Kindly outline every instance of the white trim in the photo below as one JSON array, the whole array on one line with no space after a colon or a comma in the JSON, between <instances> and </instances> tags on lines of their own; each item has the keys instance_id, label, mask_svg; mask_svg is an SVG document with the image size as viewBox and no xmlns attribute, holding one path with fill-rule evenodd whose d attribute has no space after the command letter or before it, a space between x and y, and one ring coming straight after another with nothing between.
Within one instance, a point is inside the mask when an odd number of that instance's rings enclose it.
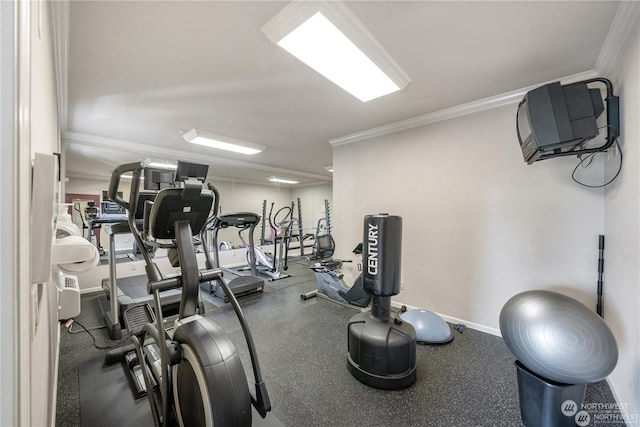
<instances>
[{"instance_id":1,"label":"white trim","mask_svg":"<svg viewBox=\"0 0 640 427\"><path fill-rule=\"evenodd\" d=\"M54 57L56 73L56 82L58 101L58 110L59 124L61 131L66 130L67 126L68 100L68 67L69 45L69 33L70 1L52 1L51 4L53 35L53 41Z\"/></svg>"},{"instance_id":2,"label":"white trim","mask_svg":"<svg viewBox=\"0 0 640 427\"><path fill-rule=\"evenodd\" d=\"M476 323L467 321L465 320L435 312L434 313L443 318L446 322L456 324L462 324L471 329L490 334L498 337L502 337L501 333L499 329ZM408 310L418 308L413 306L401 303L401 302L392 301L392 307L399 309L404 305Z\"/></svg>"},{"instance_id":3,"label":"white trim","mask_svg":"<svg viewBox=\"0 0 640 427\"><path fill-rule=\"evenodd\" d=\"M104 291L105 290L101 287L99 286L97 287L93 287L84 289L80 289L80 294L82 295L94 293L99 293L97 292L103 293Z\"/></svg>"},{"instance_id":4,"label":"white trim","mask_svg":"<svg viewBox=\"0 0 640 427\"><path fill-rule=\"evenodd\" d=\"M17 375L19 334L16 326L18 310L15 303L17 298L18 287L15 283L17 268L15 252L16 246L14 229L16 216L18 212L15 203L18 183L15 173L15 153L17 149L16 136L16 67L17 61L15 45L17 33L16 20L17 7L15 2L0 2L0 138L3 142L3 149L0 153L0 192L5 200L10 201L9 206L0 213L0 230L3 237L0 243L0 280L3 298L0 302L0 321L4 328L6 345L0 349L0 410L2 421L8 425L17 425L18 403L17 393L19 380Z\"/></svg>"},{"instance_id":5,"label":"white trim","mask_svg":"<svg viewBox=\"0 0 640 427\"><path fill-rule=\"evenodd\" d=\"M478 100L426 114L358 132L329 140L329 143L334 147L368 139L434 123L499 107L512 104L518 103L528 91L550 81L490 97ZM564 84L571 83L592 78L599 76L595 71L591 70L559 79Z\"/></svg>"},{"instance_id":6,"label":"white trim","mask_svg":"<svg viewBox=\"0 0 640 427\"><path fill-rule=\"evenodd\" d=\"M58 321L52 323L54 323L57 329L55 335L55 348L53 349L54 355L54 370L52 374L52 385L54 388L53 392L53 396L51 396L51 403L49 417L50 423L51 421L50 427L55 427L56 421L56 415L58 399L58 392L57 388L59 375L60 357L60 349L61 335ZM50 291L58 293L58 289ZM56 300L58 300L58 296L56 294Z\"/></svg>"},{"instance_id":7,"label":"white trim","mask_svg":"<svg viewBox=\"0 0 640 427\"><path fill-rule=\"evenodd\" d=\"M616 403L620 404L618 408L621 414L622 419L625 420L631 419L628 410L629 410L628 403L630 402L621 402L614 386L610 377L605 378L605 379L613 396Z\"/></svg>"},{"instance_id":8,"label":"white trim","mask_svg":"<svg viewBox=\"0 0 640 427\"><path fill-rule=\"evenodd\" d=\"M608 75L623 45L640 14L640 2L634 1L622 1L619 5L597 59L594 68L600 75L604 76Z\"/></svg>"},{"instance_id":9,"label":"white trim","mask_svg":"<svg viewBox=\"0 0 640 427\"><path fill-rule=\"evenodd\" d=\"M270 182L265 182L262 180L253 180L238 178L233 178L221 177L213 175L208 175L207 181L218 183L221 182L226 182L236 184L257 185L272 188L274 187L274 183ZM107 183L110 179L110 176L103 176L71 173L67 173L65 177L70 178L88 180L106 181ZM313 182L290 185L291 188L311 187L321 185L330 185L332 181L315 181Z\"/></svg>"},{"instance_id":10,"label":"white trim","mask_svg":"<svg viewBox=\"0 0 640 427\"><path fill-rule=\"evenodd\" d=\"M13 232L15 261L15 278L14 283L17 301L16 320L17 337L15 370L16 374L16 410L15 419L16 425L31 426L31 357L30 346L33 328L31 311L30 256L29 239L25 237L30 235L31 161L30 157L31 141L31 103L31 12L32 2L22 1L17 3L16 37L16 108L17 115L14 162L16 181L12 204L15 210L15 227Z\"/></svg>"},{"instance_id":11,"label":"white trim","mask_svg":"<svg viewBox=\"0 0 640 427\"><path fill-rule=\"evenodd\" d=\"M315 179L321 181L332 182L332 177L294 170L290 170L253 163L221 158L185 150L186 149L179 150L153 146L135 142L74 132L64 132L62 137L66 144L77 144L82 145L128 152L147 156L151 153L159 157L171 157L188 161L200 162L204 161L213 164L243 168L281 174L288 174L306 178Z\"/></svg>"}]
</instances>

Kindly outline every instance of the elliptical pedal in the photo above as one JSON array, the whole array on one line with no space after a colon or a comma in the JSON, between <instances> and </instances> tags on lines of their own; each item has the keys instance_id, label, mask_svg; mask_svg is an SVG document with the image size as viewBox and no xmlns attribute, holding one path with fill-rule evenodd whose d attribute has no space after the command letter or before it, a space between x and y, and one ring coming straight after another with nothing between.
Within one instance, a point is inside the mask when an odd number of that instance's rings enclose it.
<instances>
[{"instance_id":1,"label":"elliptical pedal","mask_svg":"<svg viewBox=\"0 0 640 427\"><path fill-rule=\"evenodd\" d=\"M140 336L144 325L148 323L155 323L155 316L151 308L147 303L143 305L134 306L127 309L123 315L124 323L130 336ZM125 360L133 381L137 398L147 395L147 390L142 371L143 368L138 359L135 351L131 351L125 355ZM153 375L150 375L153 385L153 389L156 389L157 385ZM155 346L156 343L146 344L145 348ZM144 365L148 371L148 365Z\"/></svg>"},{"instance_id":2,"label":"elliptical pedal","mask_svg":"<svg viewBox=\"0 0 640 427\"><path fill-rule=\"evenodd\" d=\"M151 308L148 304L143 304L145 305L134 306L127 309L123 316L126 328L130 335L140 335L142 331L143 326L148 323L155 323L155 316Z\"/></svg>"}]
</instances>

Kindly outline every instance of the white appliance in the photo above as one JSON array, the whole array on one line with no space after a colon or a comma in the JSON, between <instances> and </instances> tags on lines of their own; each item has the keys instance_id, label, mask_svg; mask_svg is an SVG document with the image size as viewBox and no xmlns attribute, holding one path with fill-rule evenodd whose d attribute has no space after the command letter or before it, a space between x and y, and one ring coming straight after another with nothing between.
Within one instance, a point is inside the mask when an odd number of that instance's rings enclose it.
<instances>
[{"instance_id":1,"label":"white appliance","mask_svg":"<svg viewBox=\"0 0 640 427\"><path fill-rule=\"evenodd\" d=\"M80 296L80 290L77 276L74 274L94 268L99 262L99 254L95 246L80 236L69 236L59 239L57 239L52 247L51 262L54 267L54 279L59 291L58 308L58 319L67 319L72 318L80 314L81 309Z\"/></svg>"},{"instance_id":2,"label":"white appliance","mask_svg":"<svg viewBox=\"0 0 640 427\"><path fill-rule=\"evenodd\" d=\"M73 318L79 315L81 311L81 304L79 283L77 276L65 274L58 270L55 280L59 291L58 308L58 319L60 320Z\"/></svg>"}]
</instances>

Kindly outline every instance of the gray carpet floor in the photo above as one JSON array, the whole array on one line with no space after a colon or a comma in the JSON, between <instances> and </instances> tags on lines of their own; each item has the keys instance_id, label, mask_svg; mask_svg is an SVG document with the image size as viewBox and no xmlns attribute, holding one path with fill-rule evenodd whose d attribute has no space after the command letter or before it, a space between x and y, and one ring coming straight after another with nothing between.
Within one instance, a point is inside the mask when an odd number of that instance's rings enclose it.
<instances>
[{"instance_id":1,"label":"gray carpet floor","mask_svg":"<svg viewBox=\"0 0 640 427\"><path fill-rule=\"evenodd\" d=\"M414 385L404 390L388 391L371 388L357 381L347 370L347 323L356 310L319 298L301 302L300 294L315 289L315 278L304 262L293 262L290 267L292 277L267 284L264 291L239 300L252 330L273 408L265 421L254 415L256 426L491 426L521 426L515 360L501 338L473 330L454 331L454 342L443 346L417 346L417 379ZM121 365L103 366L104 351L94 348L91 337L85 332L72 334L62 325L56 426L140 426L153 425L146 399L135 399L125 372ZM251 378L249 358L239 324L231 307L205 295L206 314L225 329L241 353L247 374ZM101 320L97 302L99 294L82 296L83 312L77 319L88 328L100 326ZM585 403L615 403L606 381L587 386ZM112 344L103 329L92 331L99 344ZM81 329L74 324L73 331Z\"/></svg>"}]
</instances>

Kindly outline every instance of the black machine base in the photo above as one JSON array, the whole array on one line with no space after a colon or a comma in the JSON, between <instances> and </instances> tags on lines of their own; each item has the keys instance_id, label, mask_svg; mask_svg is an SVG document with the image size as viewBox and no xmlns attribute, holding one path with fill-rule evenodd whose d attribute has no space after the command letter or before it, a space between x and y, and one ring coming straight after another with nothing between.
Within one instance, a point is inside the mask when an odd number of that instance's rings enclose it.
<instances>
[{"instance_id":1,"label":"black machine base","mask_svg":"<svg viewBox=\"0 0 640 427\"><path fill-rule=\"evenodd\" d=\"M542 377L531 371L518 361L516 361L517 375L519 393L521 416L523 423L526 427L570 427L575 426L579 416L579 412L585 399L586 384L568 384L558 383Z\"/></svg>"},{"instance_id":2,"label":"black machine base","mask_svg":"<svg viewBox=\"0 0 640 427\"><path fill-rule=\"evenodd\" d=\"M110 339L113 340L118 340L122 338L122 333L121 326L119 322L119 318L113 318L111 311L106 311L103 316L104 320L104 324L106 325L106 330Z\"/></svg>"},{"instance_id":3,"label":"black machine base","mask_svg":"<svg viewBox=\"0 0 640 427\"><path fill-rule=\"evenodd\" d=\"M135 393L135 398L140 398L147 395L147 390L143 375L143 367L138 361L135 351L130 351L124 355L124 362L128 370ZM153 390L157 390L157 383L154 378L146 364L144 369L147 369L152 384ZM148 346L155 345L155 343Z\"/></svg>"},{"instance_id":4,"label":"black machine base","mask_svg":"<svg viewBox=\"0 0 640 427\"><path fill-rule=\"evenodd\" d=\"M385 321L374 317L370 311L353 315L348 326L348 367L353 376L363 383L376 388L392 390L405 388L413 384L416 378L416 337L414 328L410 324L396 320Z\"/></svg>"},{"instance_id":5,"label":"black machine base","mask_svg":"<svg viewBox=\"0 0 640 427\"><path fill-rule=\"evenodd\" d=\"M254 276L243 276L241 275L230 281L227 285L236 297L247 295L256 292L262 292L264 288L264 280ZM229 302L229 298L225 293L223 287L212 281L209 285L209 292L214 294L217 297L222 299L225 303Z\"/></svg>"},{"instance_id":6,"label":"black machine base","mask_svg":"<svg viewBox=\"0 0 640 427\"><path fill-rule=\"evenodd\" d=\"M157 345L151 339L145 346L145 354L148 360L148 364L142 365L139 361L133 344L128 344L109 350L105 356L105 364L110 364L119 361L123 362L129 374L136 398L144 397L147 393L147 389L143 376L143 368L149 372L154 391L158 387L154 377L149 370L149 366L155 367L160 361ZM147 304L130 307L123 314L125 327L129 336L136 335L140 335L145 324L155 322L155 317L151 307ZM123 333L118 327L118 331L121 335ZM159 374L154 372L156 376Z\"/></svg>"}]
</instances>

